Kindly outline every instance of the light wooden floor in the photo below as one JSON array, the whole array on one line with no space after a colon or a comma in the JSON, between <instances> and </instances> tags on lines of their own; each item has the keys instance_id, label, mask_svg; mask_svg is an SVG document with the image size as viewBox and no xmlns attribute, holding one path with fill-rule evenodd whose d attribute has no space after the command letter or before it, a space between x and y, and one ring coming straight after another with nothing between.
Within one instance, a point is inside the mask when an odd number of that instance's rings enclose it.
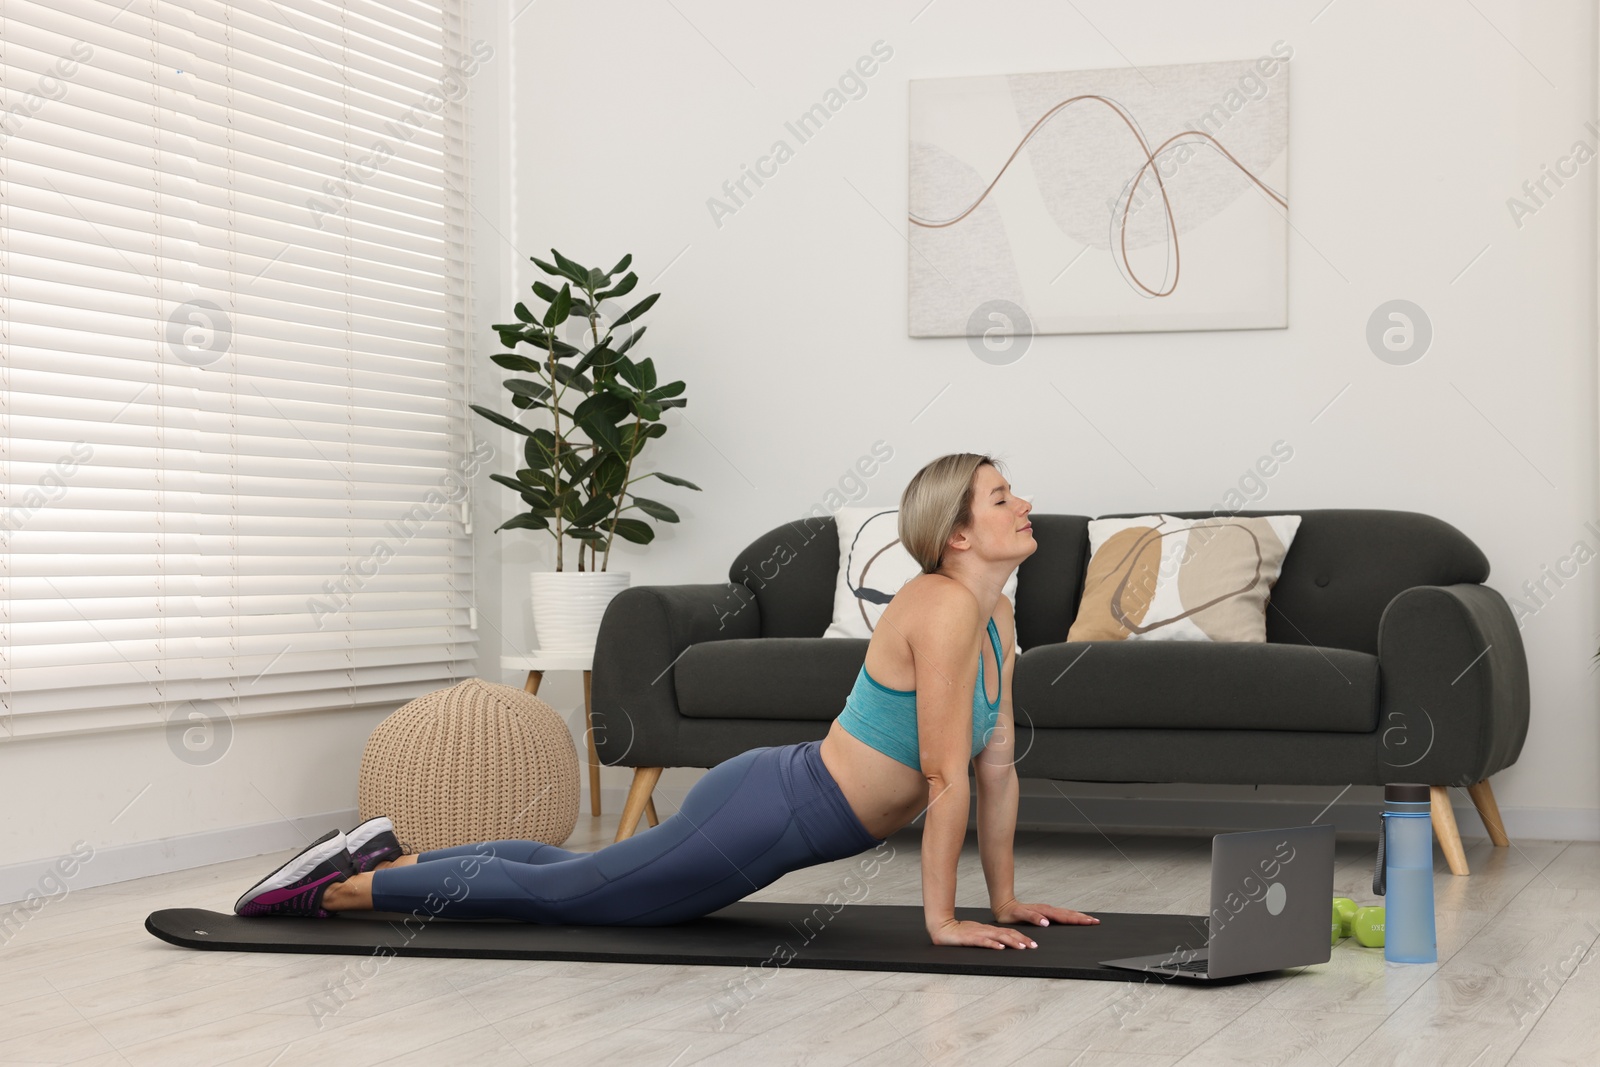
<instances>
[{"instance_id":1,"label":"light wooden floor","mask_svg":"<svg viewBox=\"0 0 1600 1067\"><path fill-rule=\"evenodd\" d=\"M1381 952L1342 941L1328 964L1221 988L784 968L767 980L749 978L743 1006L729 1013L742 972L734 968L464 960L386 959L374 974L373 958L185 951L158 941L142 930L143 916L156 908L193 905L227 912L238 894L291 852L71 893L41 910L0 952L0 1062L160 1065L423 1064L809 1064L1157 1065L1172 1064L1534 1064L1600 1063L1600 849L1596 843L1518 841L1511 850L1468 839L1469 878L1453 878L1439 860L1436 877L1440 963L1386 966ZM1208 838L1018 831L1018 895L1088 910L1201 913L1206 909ZM892 839L897 855L870 883L866 903L920 904L919 831L912 827ZM749 899L822 901L859 862L852 859L791 874ZM1373 847L1351 840L1338 845L1337 891L1368 902ZM960 871L959 906L986 904L974 836L970 832ZM612 840L616 815L582 818L567 847L586 851ZM327 993L342 978L346 1001ZM318 1019L318 1001L337 1009Z\"/></svg>"}]
</instances>

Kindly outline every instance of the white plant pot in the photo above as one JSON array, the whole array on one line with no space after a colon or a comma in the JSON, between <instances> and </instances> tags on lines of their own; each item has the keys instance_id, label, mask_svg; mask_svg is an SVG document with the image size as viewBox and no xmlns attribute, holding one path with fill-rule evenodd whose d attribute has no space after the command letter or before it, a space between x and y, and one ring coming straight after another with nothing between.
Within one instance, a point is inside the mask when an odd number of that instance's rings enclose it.
<instances>
[{"instance_id":1,"label":"white plant pot","mask_svg":"<svg viewBox=\"0 0 1600 1067\"><path fill-rule=\"evenodd\" d=\"M537 647L541 650L576 650L593 648L605 609L615 595L629 586L630 572L590 571L532 572L530 579Z\"/></svg>"}]
</instances>

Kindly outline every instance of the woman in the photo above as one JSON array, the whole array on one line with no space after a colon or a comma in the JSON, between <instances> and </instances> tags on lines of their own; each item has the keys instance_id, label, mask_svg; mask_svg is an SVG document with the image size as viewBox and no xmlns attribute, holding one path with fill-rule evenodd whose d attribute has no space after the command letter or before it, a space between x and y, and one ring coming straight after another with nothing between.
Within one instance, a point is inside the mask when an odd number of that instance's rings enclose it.
<instances>
[{"instance_id":1,"label":"woman","mask_svg":"<svg viewBox=\"0 0 1600 1067\"><path fill-rule=\"evenodd\" d=\"M1035 550L1027 502L1014 496L991 456L961 453L939 457L916 473L901 496L898 538L924 572L902 586L884 610L845 708L822 741L753 749L713 767L687 792L680 810L656 826L587 854L532 841L497 841L402 856L387 819L371 820L347 835L333 832L248 891L234 907L240 915L330 915L343 911L428 912L454 918L494 918L577 925L662 925L709 914L798 869L870 850L926 811L921 850L925 927L936 946L1037 947L1020 929L954 918L956 873L969 810L968 761L975 762L980 850L994 921L1001 924L1098 923L1078 911L1014 898L1012 845L1017 803L1011 687L1016 647L1012 604L999 593L1012 571Z\"/></svg>"}]
</instances>

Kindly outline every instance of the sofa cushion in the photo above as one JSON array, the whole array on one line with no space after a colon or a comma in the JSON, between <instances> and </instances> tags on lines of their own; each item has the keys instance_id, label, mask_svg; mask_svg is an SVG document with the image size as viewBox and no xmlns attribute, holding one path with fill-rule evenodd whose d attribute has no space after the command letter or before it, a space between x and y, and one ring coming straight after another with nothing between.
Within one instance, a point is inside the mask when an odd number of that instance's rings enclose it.
<instances>
[{"instance_id":1,"label":"sofa cushion","mask_svg":"<svg viewBox=\"0 0 1600 1067\"><path fill-rule=\"evenodd\" d=\"M1377 656L1347 650L1303 645L1238 643L1096 641L1035 646L1017 659L1013 686L1013 712L1018 725L1059 728L1110 727L1370 732L1377 728L1379 672Z\"/></svg>"},{"instance_id":2,"label":"sofa cushion","mask_svg":"<svg viewBox=\"0 0 1600 1067\"><path fill-rule=\"evenodd\" d=\"M706 641L691 645L677 660L670 672L680 711L686 717L785 720L831 720L839 714L863 664L869 639L771 637Z\"/></svg>"},{"instance_id":3,"label":"sofa cushion","mask_svg":"<svg viewBox=\"0 0 1600 1067\"><path fill-rule=\"evenodd\" d=\"M1015 669L1013 705L1018 723L1059 728L1113 727L1371 732L1377 725L1378 665L1375 655L1302 645L1174 642L1085 642L1041 646L1019 655ZM689 646L659 684L673 684L680 712L686 717L829 722L841 712L870 644L865 639L761 638L706 641Z\"/></svg>"},{"instance_id":4,"label":"sofa cushion","mask_svg":"<svg viewBox=\"0 0 1600 1067\"><path fill-rule=\"evenodd\" d=\"M1266 639L1265 606L1302 519L1297 514L1262 517L1216 517L1190 521L1163 514L1127 519L1099 519L1089 522L1091 556L1078 615L1068 634L1068 641L1129 640L1247 641L1262 644Z\"/></svg>"},{"instance_id":5,"label":"sofa cushion","mask_svg":"<svg viewBox=\"0 0 1600 1067\"><path fill-rule=\"evenodd\" d=\"M899 541L898 507L844 506L834 513L841 553L835 581L833 617L823 637L869 639L891 598L907 583L922 574L921 568ZM1015 604L1018 576L1015 568L1008 576L1000 593Z\"/></svg>"}]
</instances>

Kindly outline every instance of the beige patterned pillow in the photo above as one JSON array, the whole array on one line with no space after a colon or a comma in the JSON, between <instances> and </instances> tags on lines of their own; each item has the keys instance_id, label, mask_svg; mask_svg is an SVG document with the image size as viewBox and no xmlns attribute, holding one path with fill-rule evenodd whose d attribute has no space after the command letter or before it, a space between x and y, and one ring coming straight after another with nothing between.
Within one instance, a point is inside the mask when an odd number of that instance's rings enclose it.
<instances>
[{"instance_id":1,"label":"beige patterned pillow","mask_svg":"<svg viewBox=\"0 0 1600 1067\"><path fill-rule=\"evenodd\" d=\"M1078 615L1067 636L1068 641L1121 640L1176 640L1265 642L1265 607L1302 517L1287 515L1242 518L1224 515L1192 520L1163 515L1091 520L1088 525L1091 554Z\"/></svg>"}]
</instances>

